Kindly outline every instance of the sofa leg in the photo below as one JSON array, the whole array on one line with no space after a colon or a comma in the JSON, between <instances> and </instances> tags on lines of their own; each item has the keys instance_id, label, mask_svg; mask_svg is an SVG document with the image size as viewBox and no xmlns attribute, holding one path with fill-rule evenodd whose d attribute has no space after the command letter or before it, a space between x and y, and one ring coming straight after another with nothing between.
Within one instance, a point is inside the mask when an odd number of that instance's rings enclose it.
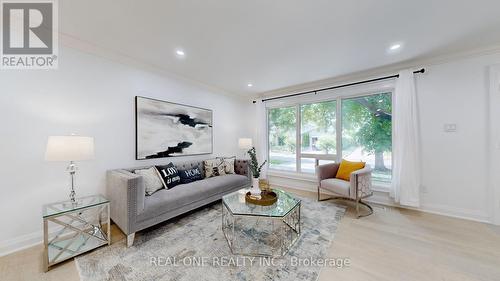
<instances>
[{"instance_id":1,"label":"sofa leg","mask_svg":"<svg viewBox=\"0 0 500 281\"><path fill-rule=\"evenodd\" d=\"M131 247L133 244L135 236L135 233L130 233L132 234L127 235L127 247Z\"/></svg>"}]
</instances>

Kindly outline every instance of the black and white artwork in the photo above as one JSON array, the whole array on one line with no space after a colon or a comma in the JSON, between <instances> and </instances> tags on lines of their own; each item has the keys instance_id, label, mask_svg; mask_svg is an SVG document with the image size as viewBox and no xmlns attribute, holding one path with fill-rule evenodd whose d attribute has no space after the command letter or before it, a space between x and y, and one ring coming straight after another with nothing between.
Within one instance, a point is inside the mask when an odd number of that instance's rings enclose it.
<instances>
[{"instance_id":1,"label":"black and white artwork","mask_svg":"<svg viewBox=\"0 0 500 281\"><path fill-rule=\"evenodd\" d=\"M167 157L206 154L212 153L213 140L212 135L212 110L178 104L147 98L136 96L136 160Z\"/></svg>"}]
</instances>

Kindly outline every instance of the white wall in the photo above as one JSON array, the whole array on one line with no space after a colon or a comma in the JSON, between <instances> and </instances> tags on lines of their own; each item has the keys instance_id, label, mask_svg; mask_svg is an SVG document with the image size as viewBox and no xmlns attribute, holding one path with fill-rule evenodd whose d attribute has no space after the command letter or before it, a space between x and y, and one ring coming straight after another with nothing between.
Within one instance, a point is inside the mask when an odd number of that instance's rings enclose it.
<instances>
[{"instance_id":1,"label":"white wall","mask_svg":"<svg viewBox=\"0 0 500 281\"><path fill-rule=\"evenodd\" d=\"M489 119L489 66L500 63L500 54L463 59L442 64L426 67L427 73L417 78L417 87L422 143L423 164L422 177L422 208L428 210L485 221L491 221L493 215L491 207L494 201L489 186L489 168L488 158L491 153L489 143L490 130L488 125ZM446 133L443 129L444 123L457 123L457 133Z\"/></svg>"},{"instance_id":2,"label":"white wall","mask_svg":"<svg viewBox=\"0 0 500 281\"><path fill-rule=\"evenodd\" d=\"M166 77L67 48L61 48L59 59L59 69L46 71L0 71L0 116L2 120L0 146L1 151L0 166L1 183L0 188L0 253L42 240L42 204L66 199L68 195L68 185L69 179L65 170L67 163L45 162L43 158L48 135L63 135L71 133L95 137L96 160L79 163L76 192L78 196L105 193L105 171L110 169L162 163L168 163L170 159L135 161L135 150L134 96L138 95L212 109L214 128L214 155L240 155L237 146L238 137L251 136L253 132L249 124L251 118L240 118L249 115L251 103L238 98L218 94L194 83L190 83L183 79Z\"/></svg>"},{"instance_id":3,"label":"white wall","mask_svg":"<svg viewBox=\"0 0 500 281\"><path fill-rule=\"evenodd\" d=\"M493 201L491 207L493 215L492 222L497 225L500 225L500 160L499 162L500 156L500 64L490 67L489 85L490 83L489 107L490 123L489 121L490 140L489 145L491 152L489 155L489 166L490 194L492 194Z\"/></svg>"},{"instance_id":4,"label":"white wall","mask_svg":"<svg viewBox=\"0 0 500 281\"><path fill-rule=\"evenodd\" d=\"M492 109L489 108L490 94L489 71L490 65L500 64L500 53L451 60L446 62L424 65L426 73L416 75L421 134L422 158L422 187L421 210L435 213L487 222L493 222L494 209L500 204L500 198L495 198L495 193L500 194L499 186L490 180L489 159L494 146L490 145L490 111L500 111L500 104L492 105ZM301 179L288 176L275 176L270 178L273 184L315 191L315 178ZM386 193L377 192L371 200L388 204L395 204ZM443 129L445 123L457 123L457 133L445 133ZM491 126L500 126L498 123Z\"/></svg>"}]
</instances>

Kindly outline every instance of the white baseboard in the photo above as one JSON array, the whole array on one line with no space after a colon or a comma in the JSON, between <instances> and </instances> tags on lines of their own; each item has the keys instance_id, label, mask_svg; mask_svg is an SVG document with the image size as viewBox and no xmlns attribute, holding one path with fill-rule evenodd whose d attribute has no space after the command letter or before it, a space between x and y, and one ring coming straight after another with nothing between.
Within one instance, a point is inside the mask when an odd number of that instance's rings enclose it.
<instances>
[{"instance_id":1,"label":"white baseboard","mask_svg":"<svg viewBox=\"0 0 500 281\"><path fill-rule=\"evenodd\" d=\"M425 203L421 207L417 208L402 206L394 202L387 192L374 191L374 195L364 200L364 201L377 204L394 207L408 209L456 218L474 221L491 224L492 222L491 217L487 214L478 210L462 209L451 206L432 204ZM317 192L316 184L307 180L287 179L280 177L270 177L270 185L285 188L289 188L304 191L313 192ZM321 191L327 195L329 193Z\"/></svg>"},{"instance_id":2,"label":"white baseboard","mask_svg":"<svg viewBox=\"0 0 500 281\"><path fill-rule=\"evenodd\" d=\"M11 239L0 242L0 257L8 255L15 252L19 251L38 245L43 244L44 241L43 232L42 230L24 235ZM49 226L48 231L49 237L53 237L59 231L64 227L61 226Z\"/></svg>"},{"instance_id":3,"label":"white baseboard","mask_svg":"<svg viewBox=\"0 0 500 281\"><path fill-rule=\"evenodd\" d=\"M43 243L43 235L40 231L24 235L11 239L0 242L0 257L28 248L35 246L39 244Z\"/></svg>"}]
</instances>

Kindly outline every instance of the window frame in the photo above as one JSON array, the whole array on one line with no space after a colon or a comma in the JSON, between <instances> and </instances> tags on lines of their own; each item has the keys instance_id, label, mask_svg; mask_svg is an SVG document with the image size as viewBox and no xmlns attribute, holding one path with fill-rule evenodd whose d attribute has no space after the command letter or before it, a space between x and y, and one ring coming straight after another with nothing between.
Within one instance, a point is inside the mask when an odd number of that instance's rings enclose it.
<instances>
[{"instance_id":1,"label":"window frame","mask_svg":"<svg viewBox=\"0 0 500 281\"><path fill-rule=\"evenodd\" d=\"M306 179L313 179L314 174L302 171L301 162L302 156L305 155L305 158L313 158L318 159L315 161L324 160L332 160L338 163L342 160L342 100L347 99L364 97L384 93L390 93L392 102L394 101L394 81L373 83L356 87L350 87L341 89L325 91L317 94L303 97L296 97L290 98L285 101L281 100L272 102L266 102L266 135L267 159L270 159L269 134L269 109L288 107L295 107L296 115L296 146L295 150L296 164L295 171L290 171L270 168L269 161L266 165L269 172L273 175L281 175L279 176L294 175ZM336 100L336 154L332 158L333 154L305 154L301 153L301 147L302 143L301 134L301 105L322 102L332 101ZM374 182L374 186L381 191L387 191L392 183L378 182ZM316 156L314 157L306 157L308 156Z\"/></svg>"}]
</instances>

